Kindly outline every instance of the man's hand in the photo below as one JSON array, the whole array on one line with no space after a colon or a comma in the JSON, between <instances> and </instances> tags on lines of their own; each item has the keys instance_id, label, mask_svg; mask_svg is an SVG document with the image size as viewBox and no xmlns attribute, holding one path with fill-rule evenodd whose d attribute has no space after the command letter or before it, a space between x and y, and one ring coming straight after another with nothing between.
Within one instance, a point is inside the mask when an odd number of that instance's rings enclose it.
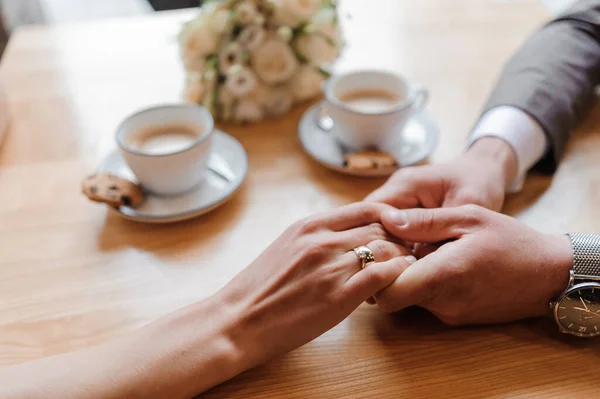
<instances>
[{"instance_id":1,"label":"man's hand","mask_svg":"<svg viewBox=\"0 0 600 399\"><path fill-rule=\"evenodd\" d=\"M491 137L485 137L476 141L463 156L448 164L442 165L427 165L400 169L380 188L367 197L366 201L381 202L386 203L402 209L415 208L419 207L428 208L451 207L469 204L475 204L497 211L501 210L504 200L505 187L516 177L517 163L516 157L510 145L503 140Z\"/></svg>"},{"instance_id":2,"label":"man's hand","mask_svg":"<svg viewBox=\"0 0 600 399\"><path fill-rule=\"evenodd\" d=\"M528 227L510 217L496 213L475 205L437 209L390 210L384 213L382 220L385 227L390 233L401 239L418 242L443 243L437 250L428 254L407 268L393 284L382 291L376 297L377 304L385 311L392 312L413 305L418 305L427 309L447 324L454 325L498 323L543 315L548 309L548 303L566 290L573 261L571 245L568 237L543 234Z\"/></svg>"}]
</instances>

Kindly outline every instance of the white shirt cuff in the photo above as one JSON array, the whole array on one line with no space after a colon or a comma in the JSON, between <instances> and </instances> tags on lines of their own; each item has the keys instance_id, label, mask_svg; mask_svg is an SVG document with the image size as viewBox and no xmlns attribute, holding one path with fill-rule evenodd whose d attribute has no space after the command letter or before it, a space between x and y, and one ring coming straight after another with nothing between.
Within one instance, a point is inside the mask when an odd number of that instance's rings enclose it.
<instances>
[{"instance_id":1,"label":"white shirt cuff","mask_svg":"<svg viewBox=\"0 0 600 399\"><path fill-rule=\"evenodd\" d=\"M518 167L518 171L517 176L505 191L510 192L517 192L521 190L527 173L544 155L547 151L548 141L540 124L528 114L518 108L510 106L499 106L491 109L484 114L475 127L468 141L468 146L472 145L475 141L483 137L496 137L504 140L510 144L516 155Z\"/></svg>"}]
</instances>

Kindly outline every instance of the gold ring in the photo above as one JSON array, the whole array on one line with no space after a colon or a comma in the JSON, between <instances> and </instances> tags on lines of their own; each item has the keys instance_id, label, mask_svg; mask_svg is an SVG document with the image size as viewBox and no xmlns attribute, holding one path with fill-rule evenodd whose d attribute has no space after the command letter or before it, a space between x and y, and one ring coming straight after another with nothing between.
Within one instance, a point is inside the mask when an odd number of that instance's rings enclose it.
<instances>
[{"instance_id":1,"label":"gold ring","mask_svg":"<svg viewBox=\"0 0 600 399\"><path fill-rule=\"evenodd\" d=\"M358 257L361 261L361 268L363 269L370 263L376 262L373 253L369 247L365 246L359 246L353 250Z\"/></svg>"}]
</instances>

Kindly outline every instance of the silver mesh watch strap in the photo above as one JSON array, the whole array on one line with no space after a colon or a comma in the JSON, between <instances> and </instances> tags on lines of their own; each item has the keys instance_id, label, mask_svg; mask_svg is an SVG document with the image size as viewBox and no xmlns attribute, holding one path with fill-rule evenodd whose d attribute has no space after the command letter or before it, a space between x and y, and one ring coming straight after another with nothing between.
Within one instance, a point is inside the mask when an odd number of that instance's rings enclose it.
<instances>
[{"instance_id":1,"label":"silver mesh watch strap","mask_svg":"<svg viewBox=\"0 0 600 399\"><path fill-rule=\"evenodd\" d=\"M574 277L578 279L589 277L597 279L600 278L600 235L580 233L568 233L572 243L574 256L574 268L573 266Z\"/></svg>"}]
</instances>

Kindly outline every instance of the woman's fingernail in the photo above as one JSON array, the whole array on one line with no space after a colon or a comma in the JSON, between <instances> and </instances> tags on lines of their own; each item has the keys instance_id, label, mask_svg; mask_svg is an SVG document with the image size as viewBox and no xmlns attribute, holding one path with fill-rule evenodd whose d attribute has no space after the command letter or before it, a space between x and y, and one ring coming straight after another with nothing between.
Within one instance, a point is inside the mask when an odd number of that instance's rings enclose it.
<instances>
[{"instance_id":1,"label":"woman's fingernail","mask_svg":"<svg viewBox=\"0 0 600 399\"><path fill-rule=\"evenodd\" d=\"M418 259L414 256L410 255L411 256L406 256L405 259L408 263L410 265L416 262L417 260Z\"/></svg>"},{"instance_id":2,"label":"woman's fingernail","mask_svg":"<svg viewBox=\"0 0 600 399\"><path fill-rule=\"evenodd\" d=\"M406 212L399 210L391 210L393 211L388 211L385 216L386 216L389 221L398 226L402 226L406 224L407 222L407 217Z\"/></svg>"}]
</instances>

